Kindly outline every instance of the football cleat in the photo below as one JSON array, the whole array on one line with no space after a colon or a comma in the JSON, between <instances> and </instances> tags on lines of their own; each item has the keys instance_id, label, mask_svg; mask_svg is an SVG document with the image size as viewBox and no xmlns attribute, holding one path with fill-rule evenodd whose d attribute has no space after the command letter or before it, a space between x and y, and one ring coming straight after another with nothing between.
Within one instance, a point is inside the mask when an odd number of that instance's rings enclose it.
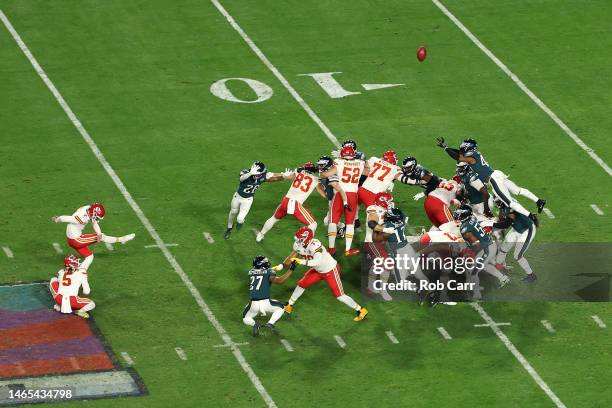
<instances>
[{"instance_id":1,"label":"football cleat","mask_svg":"<svg viewBox=\"0 0 612 408\"><path fill-rule=\"evenodd\" d=\"M236 226L237 230L239 230L243 227L243 223L237 223Z\"/></svg>"},{"instance_id":2,"label":"football cleat","mask_svg":"<svg viewBox=\"0 0 612 408\"><path fill-rule=\"evenodd\" d=\"M267 257L262 255L259 255L254 258L252 263L253 269L262 270L268 269L272 266L271 265Z\"/></svg>"},{"instance_id":3,"label":"football cleat","mask_svg":"<svg viewBox=\"0 0 612 408\"><path fill-rule=\"evenodd\" d=\"M539 220L535 214L531 213L530 212L529 217L532 221L536 227L539 227Z\"/></svg>"},{"instance_id":4,"label":"football cleat","mask_svg":"<svg viewBox=\"0 0 612 408\"><path fill-rule=\"evenodd\" d=\"M332 255L332 256L336 254L336 248L328 247L327 250L330 255Z\"/></svg>"},{"instance_id":5,"label":"football cleat","mask_svg":"<svg viewBox=\"0 0 612 408\"><path fill-rule=\"evenodd\" d=\"M358 249L348 249L350 250L346 250L344 254L346 256L354 256L360 254L360 250Z\"/></svg>"},{"instance_id":6,"label":"football cleat","mask_svg":"<svg viewBox=\"0 0 612 408\"><path fill-rule=\"evenodd\" d=\"M255 239L256 239L256 242L261 242L264 238L264 234L260 232L258 232Z\"/></svg>"},{"instance_id":7,"label":"football cleat","mask_svg":"<svg viewBox=\"0 0 612 408\"><path fill-rule=\"evenodd\" d=\"M119 243L124 244L129 241L134 239L135 237L135 233L133 233L120 237L118 237L117 240Z\"/></svg>"},{"instance_id":8,"label":"football cleat","mask_svg":"<svg viewBox=\"0 0 612 408\"><path fill-rule=\"evenodd\" d=\"M368 311L365 307L361 307L359 311L357 311L357 313L356 317L352 320L356 321L360 321L364 319L368 313Z\"/></svg>"},{"instance_id":9,"label":"football cleat","mask_svg":"<svg viewBox=\"0 0 612 408\"><path fill-rule=\"evenodd\" d=\"M87 312L82 310L79 310L75 312L75 314L85 319L88 319L90 317L88 313Z\"/></svg>"},{"instance_id":10,"label":"football cleat","mask_svg":"<svg viewBox=\"0 0 612 408\"><path fill-rule=\"evenodd\" d=\"M78 257L74 255L67 255L64 259L64 270L67 271L74 271L78 269L80 265L80 261Z\"/></svg>"},{"instance_id":11,"label":"football cleat","mask_svg":"<svg viewBox=\"0 0 612 408\"><path fill-rule=\"evenodd\" d=\"M260 327L259 323L256 322L253 326L252 329L252 336L255 337L259 336L259 331Z\"/></svg>"},{"instance_id":12,"label":"football cleat","mask_svg":"<svg viewBox=\"0 0 612 408\"><path fill-rule=\"evenodd\" d=\"M536 203L538 209L538 213L541 213L544 208L546 204L546 200L542 199L538 199Z\"/></svg>"},{"instance_id":13,"label":"football cleat","mask_svg":"<svg viewBox=\"0 0 612 408\"><path fill-rule=\"evenodd\" d=\"M528 274L523 278L522 279L523 282L532 283L536 282L537 280L537 275L534 273L530 273L532 274Z\"/></svg>"},{"instance_id":14,"label":"football cleat","mask_svg":"<svg viewBox=\"0 0 612 408\"><path fill-rule=\"evenodd\" d=\"M285 304L283 308L285 313L290 314L293 312L293 305L292 305L288 303L286 304Z\"/></svg>"},{"instance_id":15,"label":"football cleat","mask_svg":"<svg viewBox=\"0 0 612 408\"><path fill-rule=\"evenodd\" d=\"M94 221L102 220L104 218L105 214L105 210L104 206L100 203L94 202L88 207L87 212L88 216Z\"/></svg>"},{"instance_id":16,"label":"football cleat","mask_svg":"<svg viewBox=\"0 0 612 408\"><path fill-rule=\"evenodd\" d=\"M224 234L224 239L226 239L226 240L230 238L231 234L232 228L227 228Z\"/></svg>"}]
</instances>

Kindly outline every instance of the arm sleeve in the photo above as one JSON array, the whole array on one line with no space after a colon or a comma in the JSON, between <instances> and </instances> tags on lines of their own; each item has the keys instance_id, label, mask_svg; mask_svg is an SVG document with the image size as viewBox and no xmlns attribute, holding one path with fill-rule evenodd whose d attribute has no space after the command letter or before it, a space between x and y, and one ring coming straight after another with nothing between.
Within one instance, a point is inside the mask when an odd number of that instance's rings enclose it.
<instances>
[{"instance_id":1,"label":"arm sleeve","mask_svg":"<svg viewBox=\"0 0 612 408\"><path fill-rule=\"evenodd\" d=\"M57 218L58 220L58 222L64 223L83 224L77 220L75 216L70 216L62 215Z\"/></svg>"},{"instance_id":2,"label":"arm sleeve","mask_svg":"<svg viewBox=\"0 0 612 408\"><path fill-rule=\"evenodd\" d=\"M450 157L456 160L460 159L459 158L459 151L460 150L447 147L445 150Z\"/></svg>"}]
</instances>

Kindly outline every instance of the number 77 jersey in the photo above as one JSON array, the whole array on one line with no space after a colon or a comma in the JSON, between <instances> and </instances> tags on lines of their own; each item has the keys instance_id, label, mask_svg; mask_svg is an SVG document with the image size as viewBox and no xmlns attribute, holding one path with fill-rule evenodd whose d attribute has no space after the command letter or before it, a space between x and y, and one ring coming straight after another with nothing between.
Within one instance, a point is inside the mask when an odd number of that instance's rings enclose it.
<instances>
[{"instance_id":1,"label":"number 77 jersey","mask_svg":"<svg viewBox=\"0 0 612 408\"><path fill-rule=\"evenodd\" d=\"M362 185L359 189L359 201L364 204L366 208L374 204L374 198L377 193L384 192L389 189L400 170L398 166L379 158L373 157L368 160L369 170L368 176Z\"/></svg>"}]
</instances>

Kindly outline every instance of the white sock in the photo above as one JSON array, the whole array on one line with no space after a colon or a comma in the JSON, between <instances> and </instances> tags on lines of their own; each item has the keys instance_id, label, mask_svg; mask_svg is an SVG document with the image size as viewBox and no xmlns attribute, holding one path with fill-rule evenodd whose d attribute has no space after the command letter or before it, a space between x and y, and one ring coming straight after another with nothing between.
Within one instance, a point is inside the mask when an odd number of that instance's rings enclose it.
<instances>
[{"instance_id":1,"label":"white sock","mask_svg":"<svg viewBox=\"0 0 612 408\"><path fill-rule=\"evenodd\" d=\"M270 217L264 224L260 232L265 235L279 220L274 217Z\"/></svg>"},{"instance_id":2,"label":"white sock","mask_svg":"<svg viewBox=\"0 0 612 408\"><path fill-rule=\"evenodd\" d=\"M288 302L291 306L292 305L298 300L300 296L304 293L305 289L301 287L299 286L300 285L296 286Z\"/></svg>"},{"instance_id":3,"label":"white sock","mask_svg":"<svg viewBox=\"0 0 612 408\"><path fill-rule=\"evenodd\" d=\"M282 317L284 313L284 309L279 307L276 311L273 312L271 317L267 323L274 324Z\"/></svg>"},{"instance_id":4,"label":"white sock","mask_svg":"<svg viewBox=\"0 0 612 408\"><path fill-rule=\"evenodd\" d=\"M538 197L535 196L532 192L527 189L523 188L520 188L519 191L519 195L525 197L534 202L536 202L538 201Z\"/></svg>"},{"instance_id":5,"label":"white sock","mask_svg":"<svg viewBox=\"0 0 612 408\"><path fill-rule=\"evenodd\" d=\"M525 257L523 257L517 260L518 263L524 271L528 274L532 274L533 272L528 261Z\"/></svg>"},{"instance_id":6,"label":"white sock","mask_svg":"<svg viewBox=\"0 0 612 408\"><path fill-rule=\"evenodd\" d=\"M517 201L516 200L512 200L510 203L510 208L519 213L526 216L529 216L530 212Z\"/></svg>"},{"instance_id":7,"label":"white sock","mask_svg":"<svg viewBox=\"0 0 612 408\"><path fill-rule=\"evenodd\" d=\"M312 222L314 223L309 224L307 227L313 231L313 233L315 232L318 225L317 222Z\"/></svg>"},{"instance_id":8,"label":"white sock","mask_svg":"<svg viewBox=\"0 0 612 408\"><path fill-rule=\"evenodd\" d=\"M334 223L329 223L328 228L328 233L329 247L331 248L335 248L335 243L337 232L337 225Z\"/></svg>"},{"instance_id":9,"label":"white sock","mask_svg":"<svg viewBox=\"0 0 612 408\"><path fill-rule=\"evenodd\" d=\"M345 304L354 310L359 311L362 307L356 303L351 297L345 294L342 295L336 298L338 300Z\"/></svg>"},{"instance_id":10,"label":"white sock","mask_svg":"<svg viewBox=\"0 0 612 408\"><path fill-rule=\"evenodd\" d=\"M239 211L230 210L228 217L227 229L228 228L232 228L233 226L233 221L235 216L238 212Z\"/></svg>"},{"instance_id":11,"label":"white sock","mask_svg":"<svg viewBox=\"0 0 612 408\"><path fill-rule=\"evenodd\" d=\"M347 224L346 226L345 239L345 243L346 251L348 251L351 247L353 239L354 233L354 224Z\"/></svg>"}]
</instances>

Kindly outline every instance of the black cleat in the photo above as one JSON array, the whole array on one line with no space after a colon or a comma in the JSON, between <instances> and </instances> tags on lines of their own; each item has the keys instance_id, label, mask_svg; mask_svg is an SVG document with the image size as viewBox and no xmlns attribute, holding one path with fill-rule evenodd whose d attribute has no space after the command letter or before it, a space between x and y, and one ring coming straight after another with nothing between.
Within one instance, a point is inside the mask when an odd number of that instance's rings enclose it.
<instances>
[{"instance_id":1,"label":"black cleat","mask_svg":"<svg viewBox=\"0 0 612 408\"><path fill-rule=\"evenodd\" d=\"M537 281L537 277L534 272L530 274L528 274L523 278L522 279L523 282L531 283L535 283Z\"/></svg>"},{"instance_id":2,"label":"black cleat","mask_svg":"<svg viewBox=\"0 0 612 408\"><path fill-rule=\"evenodd\" d=\"M226 239L226 240L230 238L231 234L232 228L227 228L224 234L224 239Z\"/></svg>"},{"instance_id":3,"label":"black cleat","mask_svg":"<svg viewBox=\"0 0 612 408\"><path fill-rule=\"evenodd\" d=\"M240 230L242 228L243 224L241 223L237 223L236 226L237 230Z\"/></svg>"},{"instance_id":4,"label":"black cleat","mask_svg":"<svg viewBox=\"0 0 612 408\"><path fill-rule=\"evenodd\" d=\"M546 200L542 199L538 199L536 203L538 209L538 213L541 213L544 208L546 204Z\"/></svg>"},{"instance_id":5,"label":"black cleat","mask_svg":"<svg viewBox=\"0 0 612 408\"><path fill-rule=\"evenodd\" d=\"M535 214L531 213L530 212L529 217L533 222L536 227L539 227L539 220Z\"/></svg>"},{"instance_id":6,"label":"black cleat","mask_svg":"<svg viewBox=\"0 0 612 408\"><path fill-rule=\"evenodd\" d=\"M274 325L270 323L266 323L265 327L269 329L272 333L277 334L277 333L276 329Z\"/></svg>"},{"instance_id":7,"label":"black cleat","mask_svg":"<svg viewBox=\"0 0 612 408\"><path fill-rule=\"evenodd\" d=\"M252 333L253 337L258 337L259 335L260 326L259 323L255 323L253 327L252 328Z\"/></svg>"},{"instance_id":8,"label":"black cleat","mask_svg":"<svg viewBox=\"0 0 612 408\"><path fill-rule=\"evenodd\" d=\"M360 219L356 219L354 222L354 227L355 229L359 229L361 225Z\"/></svg>"}]
</instances>

